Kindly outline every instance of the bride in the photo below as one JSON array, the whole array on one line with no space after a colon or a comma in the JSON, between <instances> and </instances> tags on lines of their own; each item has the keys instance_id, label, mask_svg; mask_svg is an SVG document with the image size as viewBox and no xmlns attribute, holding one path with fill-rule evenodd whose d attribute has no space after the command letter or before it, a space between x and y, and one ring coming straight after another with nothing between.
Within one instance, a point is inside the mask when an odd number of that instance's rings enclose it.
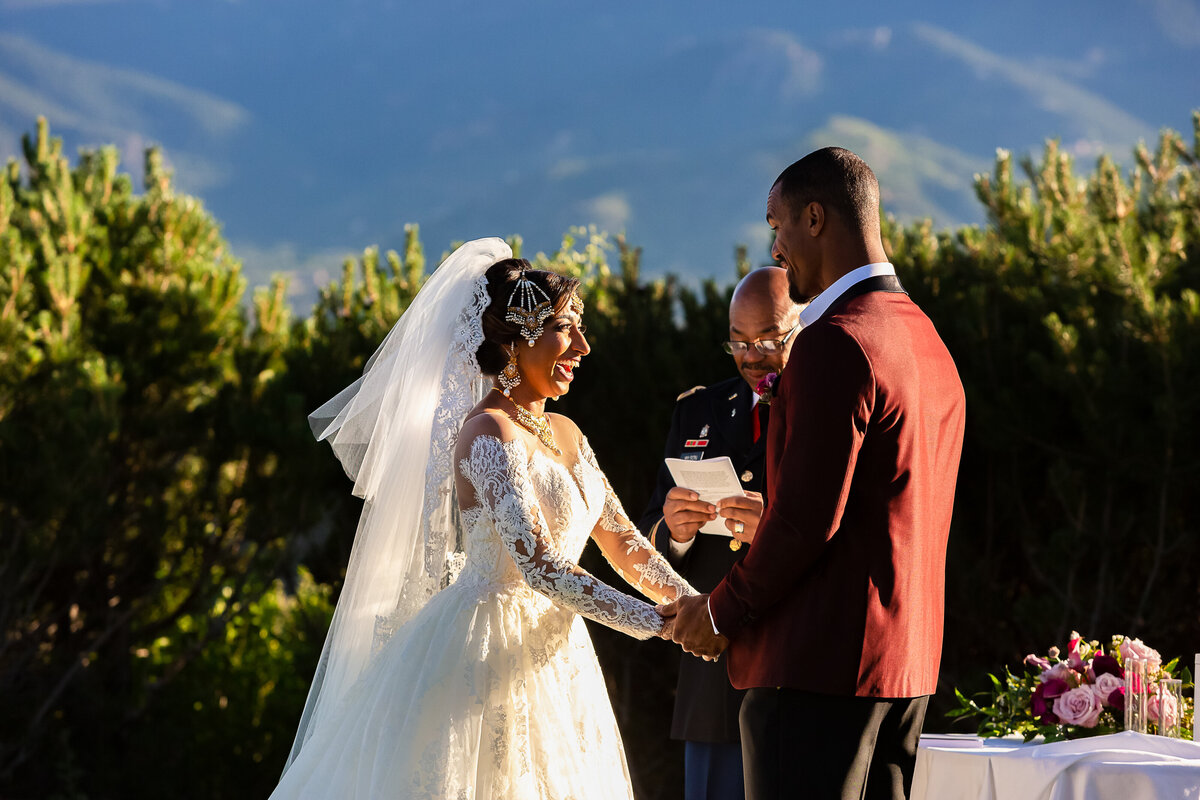
<instances>
[{"instance_id":1,"label":"bride","mask_svg":"<svg viewBox=\"0 0 1200 800\"><path fill-rule=\"evenodd\" d=\"M615 798L632 796L621 740L599 667L580 614L640 639L662 634L664 621L653 606L598 581L575 563L590 536L625 579L658 604L695 593L631 524L598 466L587 440L568 418L544 412L545 400L567 393L581 359L588 353L577 279L528 268L500 239L469 241L441 263L370 360L361 378L309 417L319 438L328 439L365 501L343 588L285 772L272 798Z\"/></svg>"}]
</instances>

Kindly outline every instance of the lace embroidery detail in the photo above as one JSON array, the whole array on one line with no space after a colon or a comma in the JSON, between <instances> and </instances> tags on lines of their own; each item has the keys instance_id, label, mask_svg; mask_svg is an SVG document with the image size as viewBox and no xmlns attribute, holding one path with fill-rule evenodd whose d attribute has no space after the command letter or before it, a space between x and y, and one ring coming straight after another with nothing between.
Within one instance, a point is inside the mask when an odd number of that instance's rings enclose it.
<instances>
[{"instance_id":1,"label":"lace embroidery detail","mask_svg":"<svg viewBox=\"0 0 1200 800\"><path fill-rule=\"evenodd\" d=\"M622 532L634 529L627 519L622 519L624 515L623 509L611 492L606 498L599 523L607 530L615 532Z\"/></svg>"},{"instance_id":2,"label":"lace embroidery detail","mask_svg":"<svg viewBox=\"0 0 1200 800\"><path fill-rule=\"evenodd\" d=\"M397 618L395 614L389 615L376 615L373 632L371 653L373 657L377 656L381 651L386 643L391 639L397 629Z\"/></svg>"},{"instance_id":3,"label":"lace embroidery detail","mask_svg":"<svg viewBox=\"0 0 1200 800\"><path fill-rule=\"evenodd\" d=\"M480 375L476 352L483 340L482 315L490 300L487 290L486 275L476 278L471 300L460 313L443 371L443 385L434 416L423 509L425 551L424 556L426 574L436 582L433 593L452 581L461 565L447 560L457 543L450 540L454 519L452 468L454 452L461 423L475 402Z\"/></svg>"},{"instance_id":4,"label":"lace embroidery detail","mask_svg":"<svg viewBox=\"0 0 1200 800\"><path fill-rule=\"evenodd\" d=\"M589 465L601 478L605 492L604 504L597 527L603 534L594 536L606 559L622 576L646 595L658 601L673 601L682 596L697 595L696 590L675 572L668 562L632 524L598 464L589 442L584 438L580 448L581 462Z\"/></svg>"},{"instance_id":5,"label":"lace embroidery detail","mask_svg":"<svg viewBox=\"0 0 1200 800\"><path fill-rule=\"evenodd\" d=\"M495 530L512 560L529 586L561 606L637 638L649 638L661 630L662 618L651 605L615 590L581 569L560 548L563 532L548 526L531 478L528 452L521 441L503 442L493 437L481 435L472 442L469 458L460 462L460 468L474 487L478 501L492 518Z\"/></svg>"}]
</instances>

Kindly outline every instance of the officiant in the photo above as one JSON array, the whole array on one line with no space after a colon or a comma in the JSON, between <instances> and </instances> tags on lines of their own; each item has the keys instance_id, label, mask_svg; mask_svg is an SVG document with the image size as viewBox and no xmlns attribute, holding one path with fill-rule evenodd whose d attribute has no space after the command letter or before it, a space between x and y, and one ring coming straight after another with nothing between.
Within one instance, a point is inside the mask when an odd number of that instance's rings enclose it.
<instances>
[{"instance_id":1,"label":"officiant","mask_svg":"<svg viewBox=\"0 0 1200 800\"><path fill-rule=\"evenodd\" d=\"M724 501L721 508L698 500L695 493L675 485L665 464L660 466L656 490L639 523L641 530L699 592L710 592L751 545L762 507L765 484L765 440L769 407L755 390L770 373L781 373L797 329L800 307L789 301L786 270L772 266L753 270L740 281L732 295L729 313L729 340L722 344L731 355L739 375L709 386L697 386L678 396L665 449L665 457L695 460L729 456L747 497ZM738 718L743 692L731 687L723 661L708 662L684 652L681 661L671 729L671 738L685 741L685 800L743 797L743 777ZM704 522L721 517L732 536L697 533Z\"/></svg>"}]
</instances>

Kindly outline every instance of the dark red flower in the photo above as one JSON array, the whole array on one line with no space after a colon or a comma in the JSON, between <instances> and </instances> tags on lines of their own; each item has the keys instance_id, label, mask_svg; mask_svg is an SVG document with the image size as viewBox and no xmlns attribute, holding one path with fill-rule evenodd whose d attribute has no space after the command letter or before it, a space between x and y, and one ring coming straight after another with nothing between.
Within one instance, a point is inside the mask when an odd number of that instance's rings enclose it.
<instances>
[{"instance_id":1,"label":"dark red flower","mask_svg":"<svg viewBox=\"0 0 1200 800\"><path fill-rule=\"evenodd\" d=\"M1040 683L1031 698L1031 710L1033 714L1041 724L1046 725L1058 724L1058 719L1057 715L1053 713L1051 698L1047 698L1045 694L1046 688L1046 683ZM1065 682L1061 681L1056 681L1065 687Z\"/></svg>"},{"instance_id":2,"label":"dark red flower","mask_svg":"<svg viewBox=\"0 0 1200 800\"><path fill-rule=\"evenodd\" d=\"M1091 663L1093 671L1096 676L1103 674L1111 674L1123 679L1124 675L1122 668L1116 658L1102 653L1094 656Z\"/></svg>"},{"instance_id":3,"label":"dark red flower","mask_svg":"<svg viewBox=\"0 0 1200 800\"><path fill-rule=\"evenodd\" d=\"M778 382L779 376L777 372L769 372L760 380L756 387L755 391L759 396L759 402L768 406L775 395L775 388Z\"/></svg>"}]
</instances>

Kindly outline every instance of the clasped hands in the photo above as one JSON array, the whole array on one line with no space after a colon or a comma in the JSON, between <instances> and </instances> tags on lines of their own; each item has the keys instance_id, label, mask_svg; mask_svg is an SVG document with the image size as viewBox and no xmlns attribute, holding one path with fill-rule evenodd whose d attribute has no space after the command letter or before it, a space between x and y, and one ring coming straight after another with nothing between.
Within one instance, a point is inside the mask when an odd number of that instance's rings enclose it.
<instances>
[{"instance_id":1,"label":"clasped hands","mask_svg":"<svg viewBox=\"0 0 1200 800\"><path fill-rule=\"evenodd\" d=\"M708 660L715 660L726 648L729 642L726 637L715 632L708 608L708 594L684 597L670 604L659 605L657 609L664 618L664 623L659 635L681 645L685 651Z\"/></svg>"},{"instance_id":2,"label":"clasped hands","mask_svg":"<svg viewBox=\"0 0 1200 800\"><path fill-rule=\"evenodd\" d=\"M663 507L664 521L673 539L678 542L690 542L705 523L722 516L733 538L748 544L753 541L763 509L762 494L749 491L743 496L724 498L714 505L700 500L697 492L677 486L668 491ZM715 660L728 646L728 639L714 631L708 608L708 594L678 599L675 603L658 606L658 612L664 616L664 625L659 635L681 645L685 651L708 660Z\"/></svg>"}]
</instances>

